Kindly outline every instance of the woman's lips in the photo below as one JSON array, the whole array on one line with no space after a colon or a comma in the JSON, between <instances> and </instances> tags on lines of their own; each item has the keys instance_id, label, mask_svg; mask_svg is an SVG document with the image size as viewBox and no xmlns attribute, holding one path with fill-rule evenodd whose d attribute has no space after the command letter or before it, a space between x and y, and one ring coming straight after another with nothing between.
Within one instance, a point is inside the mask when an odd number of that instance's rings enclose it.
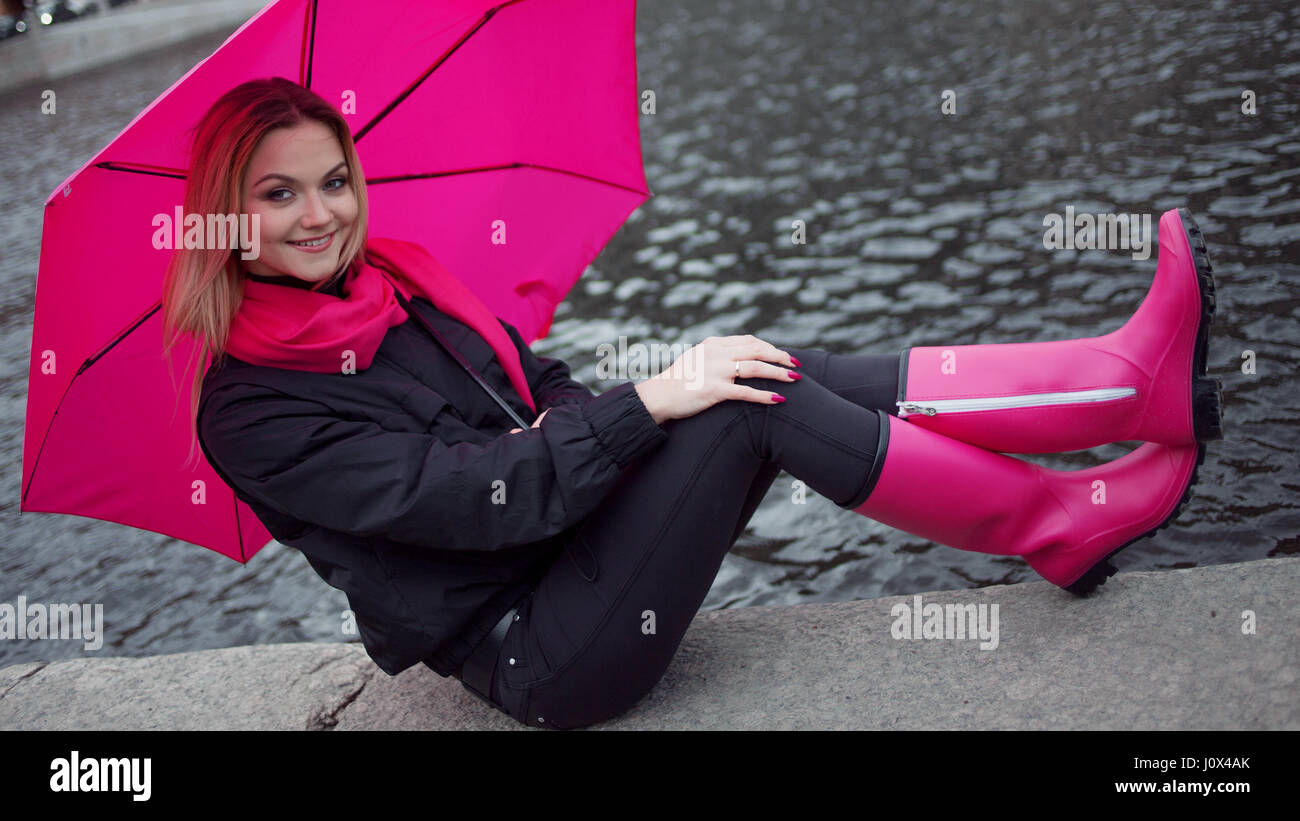
<instances>
[{"instance_id":1,"label":"woman's lips","mask_svg":"<svg viewBox=\"0 0 1300 821\"><path fill-rule=\"evenodd\" d=\"M325 241L319 245L309 246L300 245L292 241L288 241L287 243L299 250L308 253L317 253L325 250L331 247L334 237L334 233L330 233L327 237Z\"/></svg>"}]
</instances>

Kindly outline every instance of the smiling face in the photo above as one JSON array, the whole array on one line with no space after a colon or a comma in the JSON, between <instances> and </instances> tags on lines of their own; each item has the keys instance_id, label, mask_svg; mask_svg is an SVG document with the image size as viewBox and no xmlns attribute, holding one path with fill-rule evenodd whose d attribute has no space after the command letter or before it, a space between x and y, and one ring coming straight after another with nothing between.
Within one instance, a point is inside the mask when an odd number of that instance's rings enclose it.
<instances>
[{"instance_id":1,"label":"smiling face","mask_svg":"<svg viewBox=\"0 0 1300 821\"><path fill-rule=\"evenodd\" d=\"M242 263L247 271L266 277L289 276L311 283L325 282L342 267L341 253L358 216L358 201L341 145L330 127L313 120L291 128L278 128L265 134L253 153L241 187L243 213L260 215L260 256ZM316 245L304 242L324 239Z\"/></svg>"}]
</instances>

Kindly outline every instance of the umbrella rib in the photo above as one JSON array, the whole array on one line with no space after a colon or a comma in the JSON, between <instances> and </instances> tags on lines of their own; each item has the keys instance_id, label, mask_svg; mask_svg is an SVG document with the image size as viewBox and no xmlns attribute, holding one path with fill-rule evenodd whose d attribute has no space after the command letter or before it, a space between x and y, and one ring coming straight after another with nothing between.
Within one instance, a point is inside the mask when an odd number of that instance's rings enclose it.
<instances>
[{"instance_id":1,"label":"umbrella rib","mask_svg":"<svg viewBox=\"0 0 1300 821\"><path fill-rule=\"evenodd\" d=\"M187 176L186 172L178 169L162 166L155 166L140 164L122 163L111 161L106 161L94 164L94 167L112 171L117 171L174 178L184 180Z\"/></svg>"},{"instance_id":2,"label":"umbrella rib","mask_svg":"<svg viewBox=\"0 0 1300 821\"><path fill-rule=\"evenodd\" d=\"M447 176L522 168L530 168L573 176L601 184L622 189L632 193L648 195L650 193L633 187L574 171L531 163L515 162L505 164L452 170L448 171L417 173L384 177L368 178L366 182L367 186L378 184L420 179L428 179Z\"/></svg>"},{"instance_id":3,"label":"umbrella rib","mask_svg":"<svg viewBox=\"0 0 1300 821\"><path fill-rule=\"evenodd\" d=\"M85 360L70 380L58 402L42 437L41 444L33 461L31 473L26 486L22 490L21 499L26 500L38 472L40 459L63 402L69 394L77 378L81 374L100 357L137 328L155 312L161 307L161 299L157 303L97 353Z\"/></svg>"},{"instance_id":4,"label":"umbrella rib","mask_svg":"<svg viewBox=\"0 0 1300 821\"><path fill-rule=\"evenodd\" d=\"M76 374L69 383L51 416L32 464L32 469L26 485L22 490L20 498L20 505L27 500L31 487L35 480L39 467L40 459L62 404L76 378Z\"/></svg>"},{"instance_id":5,"label":"umbrella rib","mask_svg":"<svg viewBox=\"0 0 1300 821\"><path fill-rule=\"evenodd\" d=\"M508 1L488 10L472 28L467 31L445 52L370 121L353 135L354 143L358 142L364 136L411 94L439 67L472 36L476 33L500 10L522 0L506 0Z\"/></svg>"},{"instance_id":6,"label":"umbrella rib","mask_svg":"<svg viewBox=\"0 0 1300 821\"><path fill-rule=\"evenodd\" d=\"M136 320L132 323L96 353L86 359L78 369L77 374L84 372L100 358L106 354L109 350L128 336L137 328L146 321L161 308L161 299L148 309Z\"/></svg>"},{"instance_id":7,"label":"umbrella rib","mask_svg":"<svg viewBox=\"0 0 1300 821\"><path fill-rule=\"evenodd\" d=\"M306 88L311 89L311 79L314 57L314 50L315 30L317 15L317 1L313 0L307 12L307 17L304 21L304 32L303 53L300 57L300 84ZM305 73L302 67L305 62Z\"/></svg>"},{"instance_id":8,"label":"umbrella rib","mask_svg":"<svg viewBox=\"0 0 1300 821\"><path fill-rule=\"evenodd\" d=\"M239 544L239 562L246 564L251 557L246 555L246 547L240 519L239 500L232 487L230 489L236 529L236 533Z\"/></svg>"}]
</instances>

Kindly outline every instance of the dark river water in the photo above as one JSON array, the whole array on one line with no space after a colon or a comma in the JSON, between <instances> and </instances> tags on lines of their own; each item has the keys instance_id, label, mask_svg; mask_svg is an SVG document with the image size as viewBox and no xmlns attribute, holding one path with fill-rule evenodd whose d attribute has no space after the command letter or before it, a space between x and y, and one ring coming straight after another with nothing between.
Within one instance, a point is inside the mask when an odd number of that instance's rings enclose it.
<instances>
[{"instance_id":1,"label":"dark river water","mask_svg":"<svg viewBox=\"0 0 1300 821\"><path fill-rule=\"evenodd\" d=\"M568 361L578 379L599 391L615 384L596 379L596 344L614 339L696 343L709 335L751 334L780 345L883 355L911 345L1044 341L1102 334L1120 327L1144 296L1156 266L1119 250L1044 250L1043 219L1046 213L1159 213L1186 205L1207 235L1219 288L1208 368L1224 380L1227 437L1211 445L1191 502L1173 525L1116 557L1121 570L1152 570L1235 562L1299 553L1296 368L1300 347L1300 41L1296 3L876 2L696 2L656 0L638 8L638 86L656 94L656 111L640 120L647 178L655 195L634 213L560 307L551 335L533 349ZM58 116L40 114L40 86L0 96L3 216L0 220L0 443L6 469L0 495L0 602L102 603L106 630L100 656L135 656L261 643L346 640L339 627L347 599L319 579L298 552L272 543L244 567L212 552L156 534L75 516L18 512L22 440L43 198L229 33L57 82ZM704 608L838 601L1038 579L1023 561L944 548L842 510L814 494L793 513L790 475L783 472L722 567ZM0 641L0 665L87 655L80 641ZM1032 458L1051 467L1083 467L1120 456L1133 445ZM789 242L794 219L807 224L807 244ZM941 111L945 89L955 92L953 115ZM1254 352L1255 373L1242 372L1245 351ZM1241 111L1246 90L1254 96L1255 114Z\"/></svg>"}]
</instances>

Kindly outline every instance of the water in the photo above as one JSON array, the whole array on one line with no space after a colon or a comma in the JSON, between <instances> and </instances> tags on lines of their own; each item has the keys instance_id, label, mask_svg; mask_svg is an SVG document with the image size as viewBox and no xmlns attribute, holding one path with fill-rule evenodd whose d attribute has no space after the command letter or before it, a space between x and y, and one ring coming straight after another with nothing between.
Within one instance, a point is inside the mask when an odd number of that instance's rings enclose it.
<instances>
[{"instance_id":1,"label":"water","mask_svg":"<svg viewBox=\"0 0 1300 821\"><path fill-rule=\"evenodd\" d=\"M1300 125L1300 42L1295 5L1263 3L1044 3L659 2L638 8L639 87L656 91L657 113L641 117L650 199L618 233L559 310L551 335L533 348L571 363L575 376L598 391L596 345L626 333L632 341L697 342L707 336L750 333L779 345L823 347L838 353L895 353L905 345L1046 341L1108 333L1133 313L1156 265L1119 251L1046 251L1042 242L1044 213L1150 212L1187 205L1208 237L1220 292L1208 366L1224 383L1229 438L1211 445L1190 505L1171 527L1116 557L1122 571L1188 567L1300 553L1296 435L1300 270ZM246 566L157 534L72 516L17 513L27 372L43 198L167 86L224 40L224 34L56 83L58 117L39 114L39 88L0 97L4 158L0 317L0 446L7 466L1 497L0 602L102 602L107 626L102 655L136 656L257 643L339 640L345 596L322 583L298 553L272 543ZM789 504L791 476L782 473L723 566L704 608L831 601L1035 580L1022 560L952 551L844 511L814 494L802 507ZM0 641L0 665L87 655L78 641ZM1113 445L1086 452L1032 458L1053 467L1083 467L1119 456L1131 446ZM807 223L807 245L789 242L795 219ZM956 114L940 112L944 89L955 90ZM1245 89L1256 94L1257 115L1240 111ZM1256 352L1256 374L1240 371L1244 350Z\"/></svg>"}]
</instances>

